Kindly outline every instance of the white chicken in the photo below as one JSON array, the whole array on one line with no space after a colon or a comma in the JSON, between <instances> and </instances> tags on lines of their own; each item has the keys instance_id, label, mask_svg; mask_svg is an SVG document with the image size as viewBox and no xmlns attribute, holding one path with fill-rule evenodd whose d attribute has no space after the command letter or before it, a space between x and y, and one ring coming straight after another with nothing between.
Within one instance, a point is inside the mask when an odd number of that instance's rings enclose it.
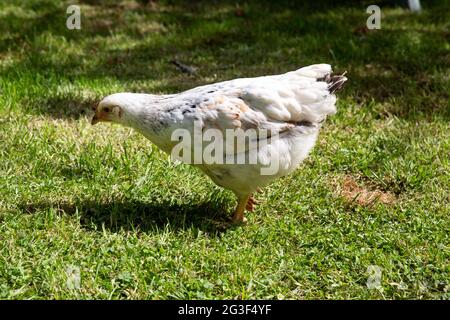
<instances>
[{"instance_id":1,"label":"white chicken","mask_svg":"<svg viewBox=\"0 0 450 320\"><path fill-rule=\"evenodd\" d=\"M215 136L215 140L226 145L222 149L218 148L214 151L216 158L224 161L202 161L193 163L218 185L234 192L238 203L232 219L233 223L245 223L244 210L252 211L256 202L252 195L261 187L268 184L275 179L290 173L305 159L315 143L322 124L326 117L336 112L334 92L341 88L347 78L343 75L331 76L331 66L327 64L316 64L283 74L252 78L242 78L198 87L177 94L159 95L132 93L118 93L107 96L96 106L92 124L102 121L118 123L135 129L164 151L171 154L180 141L174 138L174 131L183 130L195 136L196 125L200 127L202 133L212 130L216 133L223 133L220 139ZM257 148L250 148L250 140L239 140L240 136L251 130L256 133L252 140L258 141ZM208 145L204 140L198 144L194 141L189 152L194 155L194 146L200 146L201 152L205 151ZM269 174L263 174L263 169L267 167L276 162L275 170ZM227 147L237 141L245 141L243 146ZM226 130L233 130L238 137L228 137ZM245 161L236 161L238 156L244 156ZM248 161L253 156L256 161Z\"/></svg>"}]
</instances>

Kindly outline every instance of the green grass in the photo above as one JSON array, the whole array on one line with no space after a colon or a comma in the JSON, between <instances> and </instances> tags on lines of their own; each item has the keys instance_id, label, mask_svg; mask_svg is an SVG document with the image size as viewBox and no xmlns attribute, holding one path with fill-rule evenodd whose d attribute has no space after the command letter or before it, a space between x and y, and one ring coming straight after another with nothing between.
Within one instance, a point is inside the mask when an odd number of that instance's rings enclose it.
<instances>
[{"instance_id":1,"label":"green grass","mask_svg":"<svg viewBox=\"0 0 450 320\"><path fill-rule=\"evenodd\" d=\"M450 251L450 121L450 13L448 1L424 1L424 11L417 16L401 8L382 6L382 30L364 32L367 1L338 4L319 0L310 5L251 0L236 6L235 1L160 1L149 7L140 2L82 1L82 29L76 32L65 29L66 3L58 1L5 1L0 2L0 298L13 299L106 299L228 298L343 299L449 299ZM220 80L285 72L307 64L329 62L337 72L348 71L349 81L338 102L339 113L328 120L311 157L291 176L278 180L256 197L263 202L249 217L249 224L241 228L225 228L223 222L235 205L233 194L220 189L189 165L177 165L145 139L129 129L106 125L90 126L91 106L105 95L122 91L169 93ZM361 188L391 195L393 201L365 204L342 194L345 179L351 179ZM382 268L381 289L369 289L366 285L370 264ZM169 61L174 58L199 68L196 76L181 74ZM79 288L67 287L68 268L78 268L82 279Z\"/></svg>"}]
</instances>

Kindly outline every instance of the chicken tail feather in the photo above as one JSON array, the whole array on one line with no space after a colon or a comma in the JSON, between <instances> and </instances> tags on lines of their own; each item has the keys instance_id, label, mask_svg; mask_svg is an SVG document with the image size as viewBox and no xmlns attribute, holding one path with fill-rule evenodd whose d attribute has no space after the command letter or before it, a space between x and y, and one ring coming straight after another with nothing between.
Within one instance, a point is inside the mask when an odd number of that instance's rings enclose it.
<instances>
[{"instance_id":1,"label":"chicken tail feather","mask_svg":"<svg viewBox=\"0 0 450 320\"><path fill-rule=\"evenodd\" d=\"M338 75L332 75L328 74L321 80L327 82L328 84L328 89L331 94L341 89L346 81L349 80L345 76L346 72L342 73L344 74Z\"/></svg>"}]
</instances>

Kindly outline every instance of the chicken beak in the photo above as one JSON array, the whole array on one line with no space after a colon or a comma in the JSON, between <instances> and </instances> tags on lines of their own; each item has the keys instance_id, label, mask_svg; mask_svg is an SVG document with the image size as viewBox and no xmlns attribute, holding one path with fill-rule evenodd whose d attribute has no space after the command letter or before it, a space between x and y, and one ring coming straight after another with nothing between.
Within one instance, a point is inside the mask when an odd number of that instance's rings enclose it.
<instances>
[{"instance_id":1,"label":"chicken beak","mask_svg":"<svg viewBox=\"0 0 450 320\"><path fill-rule=\"evenodd\" d=\"M91 125L95 125L96 124L99 122L100 122L100 120L97 116L96 114L95 114L91 121Z\"/></svg>"}]
</instances>

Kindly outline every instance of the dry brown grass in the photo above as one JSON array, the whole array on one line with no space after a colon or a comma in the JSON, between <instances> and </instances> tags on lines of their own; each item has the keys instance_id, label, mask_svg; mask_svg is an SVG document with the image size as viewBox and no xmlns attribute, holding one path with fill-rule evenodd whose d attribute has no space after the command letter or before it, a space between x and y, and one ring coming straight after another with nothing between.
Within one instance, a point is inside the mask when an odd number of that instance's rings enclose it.
<instances>
[{"instance_id":1,"label":"dry brown grass","mask_svg":"<svg viewBox=\"0 0 450 320\"><path fill-rule=\"evenodd\" d=\"M333 180L333 185L336 189L336 194L342 197L347 201L352 203L356 203L363 206L368 206L372 205L376 203L389 204L393 204L396 200L395 195L389 192L386 192L378 189L363 185L357 182L353 177L347 175L343 177L334 181Z\"/></svg>"}]
</instances>

